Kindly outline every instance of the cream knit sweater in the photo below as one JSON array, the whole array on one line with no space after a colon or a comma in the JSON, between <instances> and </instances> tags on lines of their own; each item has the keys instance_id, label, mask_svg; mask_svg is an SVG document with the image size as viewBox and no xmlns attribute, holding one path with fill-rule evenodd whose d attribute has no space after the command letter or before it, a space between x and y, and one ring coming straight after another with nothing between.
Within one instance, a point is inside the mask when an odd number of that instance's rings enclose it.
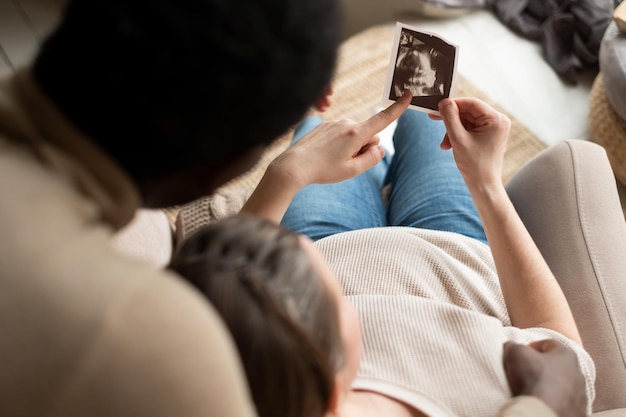
<instances>
[{"instance_id":1,"label":"cream knit sweater","mask_svg":"<svg viewBox=\"0 0 626 417\"><path fill-rule=\"evenodd\" d=\"M361 320L364 356L354 388L371 390L400 400L431 416L495 416L511 396L502 365L502 347L505 340L525 343L546 338L555 338L577 351L580 369L586 377L589 414L594 396L595 368L591 358L581 346L554 331L542 328L520 329L511 326L489 248L481 242L453 233L398 227L388 227L336 234L315 243L339 276L345 292L358 311Z\"/></svg>"}]
</instances>

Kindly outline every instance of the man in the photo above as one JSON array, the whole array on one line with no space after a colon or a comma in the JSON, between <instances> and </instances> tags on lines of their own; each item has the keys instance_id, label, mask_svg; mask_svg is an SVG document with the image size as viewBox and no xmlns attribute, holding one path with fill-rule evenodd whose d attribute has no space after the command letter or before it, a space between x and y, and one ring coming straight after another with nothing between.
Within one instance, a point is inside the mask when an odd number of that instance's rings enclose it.
<instances>
[{"instance_id":1,"label":"man","mask_svg":"<svg viewBox=\"0 0 626 417\"><path fill-rule=\"evenodd\" d=\"M38 52L31 67L21 69L0 84L0 188L5 196L0 206L1 253L0 258L0 324L3 334L0 344L0 416L254 416L233 344L211 307L173 275L118 254L110 246L111 233L128 224L137 209L182 204L206 194L253 165L266 145L293 125L325 91L333 74L339 37L339 6L332 0L219 1L215 0L75 0L67 3L62 19Z\"/></svg>"}]
</instances>

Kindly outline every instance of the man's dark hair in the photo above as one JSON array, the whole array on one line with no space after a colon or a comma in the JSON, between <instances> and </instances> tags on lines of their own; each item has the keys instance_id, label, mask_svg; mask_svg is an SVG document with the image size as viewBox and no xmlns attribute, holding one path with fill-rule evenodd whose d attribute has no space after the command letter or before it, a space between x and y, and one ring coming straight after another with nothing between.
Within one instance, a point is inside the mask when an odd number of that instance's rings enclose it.
<instances>
[{"instance_id":1,"label":"man's dark hair","mask_svg":"<svg viewBox=\"0 0 626 417\"><path fill-rule=\"evenodd\" d=\"M35 61L34 72L37 81L67 117L104 149L130 174L143 176L167 174L190 168L223 163L261 145L267 145L297 122L322 94L331 79L335 66L340 29L339 5L336 0L73 0L68 3L60 24L44 43Z\"/></svg>"}]
</instances>

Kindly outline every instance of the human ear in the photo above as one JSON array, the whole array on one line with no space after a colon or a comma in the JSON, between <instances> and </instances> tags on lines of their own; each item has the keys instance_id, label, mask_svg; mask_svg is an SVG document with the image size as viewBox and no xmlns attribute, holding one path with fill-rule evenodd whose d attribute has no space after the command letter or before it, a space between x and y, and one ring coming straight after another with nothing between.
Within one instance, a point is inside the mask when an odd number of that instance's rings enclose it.
<instances>
[{"instance_id":1,"label":"human ear","mask_svg":"<svg viewBox=\"0 0 626 417\"><path fill-rule=\"evenodd\" d=\"M330 86L328 86L321 98L317 101L315 107L317 111L322 112L326 111L331 105L331 97L333 93L333 88L331 84Z\"/></svg>"}]
</instances>

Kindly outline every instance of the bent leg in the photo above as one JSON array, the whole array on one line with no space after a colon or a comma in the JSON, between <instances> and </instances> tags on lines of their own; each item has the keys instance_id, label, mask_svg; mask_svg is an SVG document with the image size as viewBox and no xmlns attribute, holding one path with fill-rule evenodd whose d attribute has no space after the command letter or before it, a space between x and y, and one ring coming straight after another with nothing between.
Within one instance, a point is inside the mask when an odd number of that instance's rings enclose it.
<instances>
[{"instance_id":1,"label":"bent leg","mask_svg":"<svg viewBox=\"0 0 626 417\"><path fill-rule=\"evenodd\" d=\"M371 169L356 177L336 184L315 184L307 186L297 193L284 216L281 224L287 228L316 240L333 234L372 227L386 226L385 209L380 192L387 169L387 161L383 160ZM292 143L298 140L321 122L321 118L312 117L305 119L295 132Z\"/></svg>"},{"instance_id":2,"label":"bent leg","mask_svg":"<svg viewBox=\"0 0 626 417\"><path fill-rule=\"evenodd\" d=\"M395 226L406 226L459 233L482 241L487 242L482 223L465 182L457 167L452 151L441 150L440 145L445 133L443 122L430 120L427 115L408 109L400 118L394 136L395 153L390 166L386 182L391 186L388 211L388 224Z\"/></svg>"},{"instance_id":3,"label":"bent leg","mask_svg":"<svg viewBox=\"0 0 626 417\"><path fill-rule=\"evenodd\" d=\"M604 149L593 143L581 140L560 143L539 154L519 170L507 185L507 190L519 214L560 284L567 298L578 326L584 345L596 364L596 396L593 412L626 407L626 225L617 192L615 180Z\"/></svg>"}]
</instances>

